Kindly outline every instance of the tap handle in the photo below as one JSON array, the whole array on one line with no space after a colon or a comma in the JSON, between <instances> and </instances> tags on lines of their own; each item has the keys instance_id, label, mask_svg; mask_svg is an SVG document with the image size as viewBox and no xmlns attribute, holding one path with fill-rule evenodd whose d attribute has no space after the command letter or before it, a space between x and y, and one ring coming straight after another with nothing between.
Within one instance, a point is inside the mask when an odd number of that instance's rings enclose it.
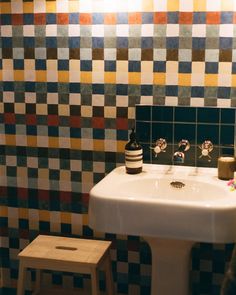
<instances>
[{"instance_id":1,"label":"tap handle","mask_svg":"<svg viewBox=\"0 0 236 295\"><path fill-rule=\"evenodd\" d=\"M158 154L162 152L166 152L165 150L167 146L167 143L165 139L161 138L160 137L157 141L156 139L155 145L154 147L150 147L151 150L152 148L155 154L155 156L156 158Z\"/></svg>"},{"instance_id":2,"label":"tap handle","mask_svg":"<svg viewBox=\"0 0 236 295\"><path fill-rule=\"evenodd\" d=\"M200 154L199 158L205 157L209 157L208 158L209 163L211 160L211 156L209 154L213 149L213 145L211 141L209 140L205 140L199 148L201 149L201 156Z\"/></svg>"},{"instance_id":3,"label":"tap handle","mask_svg":"<svg viewBox=\"0 0 236 295\"><path fill-rule=\"evenodd\" d=\"M190 144L188 140L184 139L182 139L179 143L178 145L180 150L183 152L185 152L189 150L190 148Z\"/></svg>"}]
</instances>

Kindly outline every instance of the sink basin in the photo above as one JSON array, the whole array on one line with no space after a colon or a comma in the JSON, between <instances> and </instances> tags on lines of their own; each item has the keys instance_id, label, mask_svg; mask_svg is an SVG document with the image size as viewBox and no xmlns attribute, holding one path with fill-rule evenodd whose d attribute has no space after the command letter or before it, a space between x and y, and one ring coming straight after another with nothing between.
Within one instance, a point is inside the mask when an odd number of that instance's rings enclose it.
<instances>
[{"instance_id":1,"label":"sink basin","mask_svg":"<svg viewBox=\"0 0 236 295\"><path fill-rule=\"evenodd\" d=\"M90 193L89 216L89 223L91 227L99 231L113 233L165 238L196 241L207 242L228 243L235 242L236 238L236 191L231 192L227 185L227 181L222 181L217 178L217 168L198 168L194 167L145 164L142 173L135 175L126 174L124 166L115 169L96 185L93 188Z\"/></svg>"},{"instance_id":2,"label":"sink basin","mask_svg":"<svg viewBox=\"0 0 236 295\"><path fill-rule=\"evenodd\" d=\"M144 164L142 173L135 175L127 175L123 166L115 169L96 185L92 189L90 193L89 214L89 226L98 231L111 233L142 236L148 243L151 249L152 257L152 276L151 295L189 295L189 272L191 248L195 242L227 243L236 242L236 191L230 191L226 181L218 180L216 168L203 168Z\"/></svg>"}]
</instances>

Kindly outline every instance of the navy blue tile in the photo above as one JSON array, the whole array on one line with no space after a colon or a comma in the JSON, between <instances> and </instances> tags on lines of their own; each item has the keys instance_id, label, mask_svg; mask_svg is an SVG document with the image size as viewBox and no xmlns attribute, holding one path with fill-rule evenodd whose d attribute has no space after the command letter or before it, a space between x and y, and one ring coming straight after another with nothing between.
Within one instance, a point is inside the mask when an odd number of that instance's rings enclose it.
<instances>
[{"instance_id":1,"label":"navy blue tile","mask_svg":"<svg viewBox=\"0 0 236 295\"><path fill-rule=\"evenodd\" d=\"M179 62L179 73L191 73L192 69L192 63L190 62Z\"/></svg>"},{"instance_id":2,"label":"navy blue tile","mask_svg":"<svg viewBox=\"0 0 236 295\"><path fill-rule=\"evenodd\" d=\"M153 66L153 71L156 72L166 72L166 62L164 61L154 61Z\"/></svg>"},{"instance_id":3,"label":"navy blue tile","mask_svg":"<svg viewBox=\"0 0 236 295\"><path fill-rule=\"evenodd\" d=\"M197 140L198 144L200 144L204 142L206 140L210 140L213 144L214 145L218 145L219 143L219 125L214 125L198 124L197 127Z\"/></svg>"},{"instance_id":4,"label":"navy blue tile","mask_svg":"<svg viewBox=\"0 0 236 295\"><path fill-rule=\"evenodd\" d=\"M79 24L79 13L70 13L69 16L69 23L72 24Z\"/></svg>"},{"instance_id":5,"label":"navy blue tile","mask_svg":"<svg viewBox=\"0 0 236 295\"><path fill-rule=\"evenodd\" d=\"M166 96L178 96L178 86L172 85L167 85L166 88Z\"/></svg>"},{"instance_id":6,"label":"navy blue tile","mask_svg":"<svg viewBox=\"0 0 236 295\"><path fill-rule=\"evenodd\" d=\"M168 17L167 23L174 24L178 24L179 20L179 13L177 12L168 12L167 15L167 19Z\"/></svg>"},{"instance_id":7,"label":"navy blue tile","mask_svg":"<svg viewBox=\"0 0 236 295\"><path fill-rule=\"evenodd\" d=\"M24 25L27 25L34 24L34 14L30 13L27 13L23 14L23 19Z\"/></svg>"},{"instance_id":8,"label":"navy blue tile","mask_svg":"<svg viewBox=\"0 0 236 295\"><path fill-rule=\"evenodd\" d=\"M219 40L219 48L222 49L232 49L233 39L229 37L220 37Z\"/></svg>"},{"instance_id":9,"label":"navy blue tile","mask_svg":"<svg viewBox=\"0 0 236 295\"><path fill-rule=\"evenodd\" d=\"M153 22L153 13L151 12L142 12L142 23L145 24L152 24Z\"/></svg>"},{"instance_id":10,"label":"navy blue tile","mask_svg":"<svg viewBox=\"0 0 236 295\"><path fill-rule=\"evenodd\" d=\"M202 108L197 108L197 122L202 123L200 122L209 123L219 123L220 115L220 109L218 108L210 108L204 107Z\"/></svg>"},{"instance_id":11,"label":"navy blue tile","mask_svg":"<svg viewBox=\"0 0 236 295\"><path fill-rule=\"evenodd\" d=\"M236 72L236 62L232 62L232 74L235 74Z\"/></svg>"},{"instance_id":12,"label":"navy blue tile","mask_svg":"<svg viewBox=\"0 0 236 295\"><path fill-rule=\"evenodd\" d=\"M35 46L35 38L31 37L24 37L24 47L27 48L34 48Z\"/></svg>"},{"instance_id":13,"label":"navy blue tile","mask_svg":"<svg viewBox=\"0 0 236 295\"><path fill-rule=\"evenodd\" d=\"M223 24L232 24L233 22L233 14L234 16L233 12L229 11L230 12L226 11L228 12L224 11L222 11L220 15L221 15L221 18L220 23Z\"/></svg>"},{"instance_id":14,"label":"navy blue tile","mask_svg":"<svg viewBox=\"0 0 236 295\"><path fill-rule=\"evenodd\" d=\"M178 49L179 47L179 38L177 37L167 37L166 40L166 48L169 49Z\"/></svg>"},{"instance_id":15,"label":"navy blue tile","mask_svg":"<svg viewBox=\"0 0 236 295\"><path fill-rule=\"evenodd\" d=\"M195 49L205 49L205 46L206 38L197 37L193 37L192 42L192 48Z\"/></svg>"},{"instance_id":16,"label":"navy blue tile","mask_svg":"<svg viewBox=\"0 0 236 295\"><path fill-rule=\"evenodd\" d=\"M128 24L128 13L124 13L120 12L116 14L117 18L117 24Z\"/></svg>"},{"instance_id":17,"label":"navy blue tile","mask_svg":"<svg viewBox=\"0 0 236 295\"><path fill-rule=\"evenodd\" d=\"M137 105L136 108L136 120L143 121L151 121L151 106L147 106Z\"/></svg>"},{"instance_id":18,"label":"navy blue tile","mask_svg":"<svg viewBox=\"0 0 236 295\"><path fill-rule=\"evenodd\" d=\"M117 37L117 48L128 48L128 37Z\"/></svg>"},{"instance_id":19,"label":"navy blue tile","mask_svg":"<svg viewBox=\"0 0 236 295\"><path fill-rule=\"evenodd\" d=\"M195 141L196 129L196 125L194 124L189 124L177 123L175 124L174 125L174 138L175 142L178 142L183 139L186 139L191 143L189 144L193 144Z\"/></svg>"},{"instance_id":20,"label":"navy blue tile","mask_svg":"<svg viewBox=\"0 0 236 295\"><path fill-rule=\"evenodd\" d=\"M235 110L234 108L226 109L222 108L221 111L221 123L231 124L235 124Z\"/></svg>"},{"instance_id":21,"label":"navy blue tile","mask_svg":"<svg viewBox=\"0 0 236 295\"><path fill-rule=\"evenodd\" d=\"M205 73L214 73L218 74L218 63L216 62L206 62Z\"/></svg>"},{"instance_id":22,"label":"navy blue tile","mask_svg":"<svg viewBox=\"0 0 236 295\"><path fill-rule=\"evenodd\" d=\"M167 144L170 143L168 144L172 143L173 135L173 124L171 123L153 123L152 126L152 142L154 142L158 139L160 138L164 138L167 142Z\"/></svg>"},{"instance_id":23,"label":"navy blue tile","mask_svg":"<svg viewBox=\"0 0 236 295\"><path fill-rule=\"evenodd\" d=\"M106 60L105 63L105 71L114 72L116 71L116 61L110 61Z\"/></svg>"},{"instance_id":24,"label":"navy blue tile","mask_svg":"<svg viewBox=\"0 0 236 295\"><path fill-rule=\"evenodd\" d=\"M206 12L194 12L193 15L193 24L206 24Z\"/></svg>"},{"instance_id":25,"label":"navy blue tile","mask_svg":"<svg viewBox=\"0 0 236 295\"><path fill-rule=\"evenodd\" d=\"M100 37L92 37L92 48L104 48L104 38Z\"/></svg>"},{"instance_id":26,"label":"navy blue tile","mask_svg":"<svg viewBox=\"0 0 236 295\"><path fill-rule=\"evenodd\" d=\"M153 106L152 111L152 120L155 121L166 121L173 122L173 107L165 106Z\"/></svg>"},{"instance_id":27,"label":"navy blue tile","mask_svg":"<svg viewBox=\"0 0 236 295\"><path fill-rule=\"evenodd\" d=\"M174 121L177 122L196 122L196 108L194 107L175 107L174 110Z\"/></svg>"},{"instance_id":28,"label":"navy blue tile","mask_svg":"<svg viewBox=\"0 0 236 295\"><path fill-rule=\"evenodd\" d=\"M220 141L221 145L230 144L228 145L233 145L234 141L234 126L224 126L223 124L220 128L221 132L220 133Z\"/></svg>"},{"instance_id":29,"label":"navy blue tile","mask_svg":"<svg viewBox=\"0 0 236 295\"><path fill-rule=\"evenodd\" d=\"M198 86L195 86L191 87L191 97L204 97L204 87Z\"/></svg>"},{"instance_id":30,"label":"navy blue tile","mask_svg":"<svg viewBox=\"0 0 236 295\"><path fill-rule=\"evenodd\" d=\"M231 92L231 88L229 87L218 87L217 92L218 99L219 98L224 98L229 99L230 97Z\"/></svg>"},{"instance_id":31,"label":"navy blue tile","mask_svg":"<svg viewBox=\"0 0 236 295\"><path fill-rule=\"evenodd\" d=\"M80 61L81 71L92 71L92 61L90 60L82 60Z\"/></svg>"},{"instance_id":32,"label":"navy blue tile","mask_svg":"<svg viewBox=\"0 0 236 295\"><path fill-rule=\"evenodd\" d=\"M138 121L136 123L136 131L138 139L141 142L150 142L151 126L152 125L148 122Z\"/></svg>"},{"instance_id":33,"label":"navy blue tile","mask_svg":"<svg viewBox=\"0 0 236 295\"><path fill-rule=\"evenodd\" d=\"M14 69L18 69L21 70L22 69L23 71L24 67L24 60L18 59L14 59L13 62Z\"/></svg>"},{"instance_id":34,"label":"navy blue tile","mask_svg":"<svg viewBox=\"0 0 236 295\"><path fill-rule=\"evenodd\" d=\"M131 72L140 72L141 70L141 62L139 61L129 61L128 66L128 71Z\"/></svg>"},{"instance_id":35,"label":"navy blue tile","mask_svg":"<svg viewBox=\"0 0 236 295\"><path fill-rule=\"evenodd\" d=\"M141 40L141 47L142 49L147 48L153 48L153 38L151 37L142 37Z\"/></svg>"},{"instance_id":36,"label":"navy blue tile","mask_svg":"<svg viewBox=\"0 0 236 295\"><path fill-rule=\"evenodd\" d=\"M57 14L53 13L47 13L46 16L46 24L56 24L57 23L57 19L56 18Z\"/></svg>"},{"instance_id":37,"label":"navy blue tile","mask_svg":"<svg viewBox=\"0 0 236 295\"><path fill-rule=\"evenodd\" d=\"M35 62L35 69L38 70L46 70L47 69L46 60L38 59L36 59Z\"/></svg>"},{"instance_id":38,"label":"navy blue tile","mask_svg":"<svg viewBox=\"0 0 236 295\"><path fill-rule=\"evenodd\" d=\"M104 24L104 14L100 13L93 13L92 16L92 20L93 24Z\"/></svg>"},{"instance_id":39,"label":"navy blue tile","mask_svg":"<svg viewBox=\"0 0 236 295\"><path fill-rule=\"evenodd\" d=\"M153 93L153 86L151 85L141 85L141 95L144 96L151 96Z\"/></svg>"},{"instance_id":40,"label":"navy blue tile","mask_svg":"<svg viewBox=\"0 0 236 295\"><path fill-rule=\"evenodd\" d=\"M68 48L80 48L80 37L69 37L68 44Z\"/></svg>"}]
</instances>

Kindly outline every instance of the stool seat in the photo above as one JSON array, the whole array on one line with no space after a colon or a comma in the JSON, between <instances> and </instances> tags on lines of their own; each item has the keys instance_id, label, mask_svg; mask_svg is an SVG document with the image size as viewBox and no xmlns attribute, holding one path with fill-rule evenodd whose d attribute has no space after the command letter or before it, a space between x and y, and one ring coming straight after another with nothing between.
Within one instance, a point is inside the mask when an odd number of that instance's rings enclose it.
<instances>
[{"instance_id":1,"label":"stool seat","mask_svg":"<svg viewBox=\"0 0 236 295\"><path fill-rule=\"evenodd\" d=\"M18 256L20 261L17 295L24 295L24 288L25 272L27 268L36 268L36 289L34 294L37 294L40 288L40 282L41 278L39 270L45 269L52 270L78 273L89 274L91 275L92 287L92 295L96 295L99 294L98 279L98 270L101 269L105 270L107 290L109 295L113 294L112 281L111 266L109 253L109 249L111 245L110 241L93 240L61 237L55 236L39 235L36 239L31 242L27 247L20 252Z\"/></svg>"}]
</instances>

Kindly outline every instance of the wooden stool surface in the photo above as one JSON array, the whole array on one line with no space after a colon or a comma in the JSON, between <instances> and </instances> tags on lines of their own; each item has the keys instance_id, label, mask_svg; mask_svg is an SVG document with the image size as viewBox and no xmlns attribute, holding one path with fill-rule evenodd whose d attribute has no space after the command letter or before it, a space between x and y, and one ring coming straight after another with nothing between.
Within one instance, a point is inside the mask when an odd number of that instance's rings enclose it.
<instances>
[{"instance_id":1,"label":"wooden stool surface","mask_svg":"<svg viewBox=\"0 0 236 295\"><path fill-rule=\"evenodd\" d=\"M82 264L89 265L97 265L106 252L109 248L112 242L108 241L93 240L62 237L55 236L39 235L36 239L31 242L26 248L19 253L19 258L22 259L26 258L30 259L37 259L50 261L50 260L63 262L63 261Z\"/></svg>"}]
</instances>

